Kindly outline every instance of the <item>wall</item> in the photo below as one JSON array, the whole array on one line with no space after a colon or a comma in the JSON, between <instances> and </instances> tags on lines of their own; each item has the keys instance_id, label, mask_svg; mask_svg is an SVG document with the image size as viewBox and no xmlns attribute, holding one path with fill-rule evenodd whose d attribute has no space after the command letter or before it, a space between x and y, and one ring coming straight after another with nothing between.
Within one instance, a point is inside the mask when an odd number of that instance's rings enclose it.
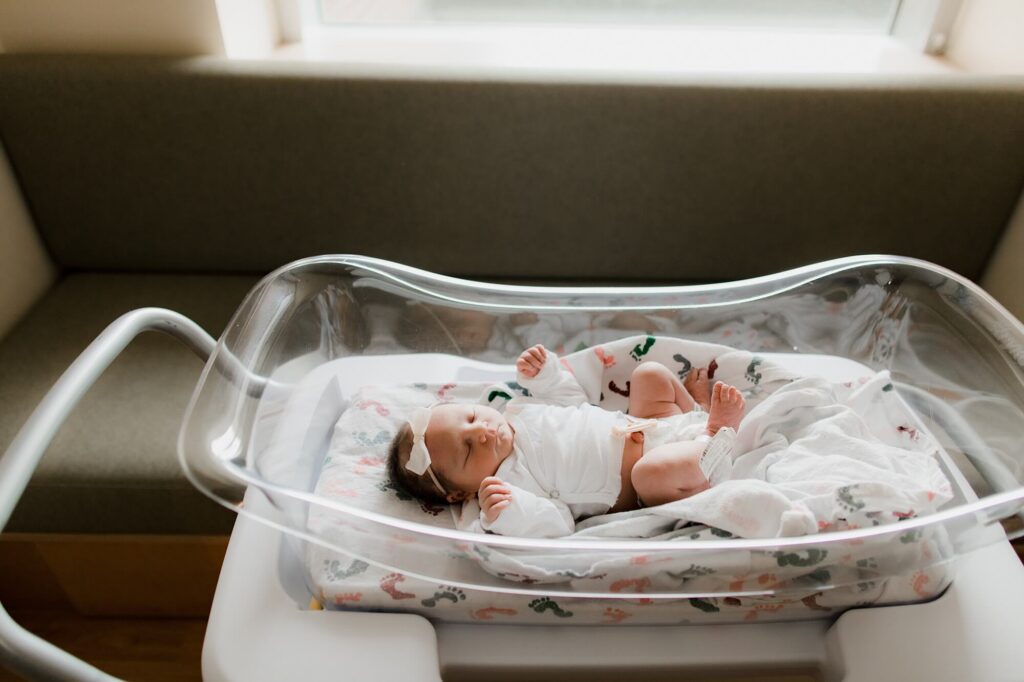
<instances>
[{"instance_id":1,"label":"wall","mask_svg":"<svg viewBox=\"0 0 1024 682\"><path fill-rule=\"evenodd\" d=\"M282 29L291 35L297 33L294 3L271 0L92 0L34 0L27 2L0 0L0 44L10 53L39 52L168 55L226 55L230 57L267 57L280 45Z\"/></svg>"},{"instance_id":2,"label":"wall","mask_svg":"<svg viewBox=\"0 0 1024 682\"><path fill-rule=\"evenodd\" d=\"M1021 266L1024 261L1024 196L1023 194L1012 219L981 281L982 286L1019 319L1024 320L1024 270Z\"/></svg>"},{"instance_id":3,"label":"wall","mask_svg":"<svg viewBox=\"0 0 1024 682\"><path fill-rule=\"evenodd\" d=\"M28 2L0 0L0 41L7 52L52 52L121 53L167 55L224 54L225 47L220 28L216 3L212 0L105 0L32 0Z\"/></svg>"},{"instance_id":4,"label":"wall","mask_svg":"<svg viewBox=\"0 0 1024 682\"><path fill-rule=\"evenodd\" d=\"M951 62L964 69L971 72L1024 74L1024 0L965 0L952 31L946 55Z\"/></svg>"},{"instance_id":5,"label":"wall","mask_svg":"<svg viewBox=\"0 0 1024 682\"><path fill-rule=\"evenodd\" d=\"M950 62L967 71L981 73L1024 74L1024 3L1020 0L964 0L959 17L953 28L946 56ZM993 257L982 279L982 285L1017 317L1024 320L1024 273L1019 266L1024 260L1024 194Z\"/></svg>"},{"instance_id":6,"label":"wall","mask_svg":"<svg viewBox=\"0 0 1024 682\"><path fill-rule=\"evenodd\" d=\"M0 339L4 336L9 330L54 281L57 272L39 239L21 195L4 150L0 146L0 242L3 246L0 250Z\"/></svg>"}]
</instances>

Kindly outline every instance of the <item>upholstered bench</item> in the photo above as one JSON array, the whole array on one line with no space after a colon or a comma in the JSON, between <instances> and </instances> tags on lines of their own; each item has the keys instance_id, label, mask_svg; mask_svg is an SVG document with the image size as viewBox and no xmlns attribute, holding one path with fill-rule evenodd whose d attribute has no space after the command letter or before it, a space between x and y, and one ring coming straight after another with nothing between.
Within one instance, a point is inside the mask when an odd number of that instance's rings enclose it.
<instances>
[{"instance_id":1,"label":"upholstered bench","mask_svg":"<svg viewBox=\"0 0 1024 682\"><path fill-rule=\"evenodd\" d=\"M38 233L59 271L57 283L0 342L0 450L5 449L43 394L88 342L119 314L140 306L166 306L192 317L216 337L256 278L292 258L327 252L377 256L448 274L495 279L680 283L745 278L854 253L891 253L925 258L980 280L1024 186L1024 84L1019 80L768 79L739 81L547 82L461 75L399 76L351 66L165 59L0 56L0 136ZM175 459L176 433L201 366L187 349L152 333L136 340L83 401L45 456L7 530L23 532L189 534L226 533L234 516L190 489Z\"/></svg>"}]
</instances>

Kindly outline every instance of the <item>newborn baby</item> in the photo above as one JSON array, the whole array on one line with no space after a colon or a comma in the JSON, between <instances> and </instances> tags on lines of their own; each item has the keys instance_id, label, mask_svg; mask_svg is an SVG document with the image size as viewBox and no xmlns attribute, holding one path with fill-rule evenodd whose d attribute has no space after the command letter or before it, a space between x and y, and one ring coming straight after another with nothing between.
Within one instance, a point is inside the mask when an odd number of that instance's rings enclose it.
<instances>
[{"instance_id":1,"label":"newborn baby","mask_svg":"<svg viewBox=\"0 0 1024 682\"><path fill-rule=\"evenodd\" d=\"M628 415L589 404L582 388L553 353L538 345L524 351L517 361L517 381L530 391L531 398L516 398L509 403L504 414L484 405L451 403L418 409L392 442L388 461L391 478L417 498L432 502L455 503L479 496L482 528L498 534L554 538L572 533L578 518L668 503L694 495L729 477L732 443L745 406L740 390L719 382L711 388L706 369L692 369L684 384L665 366L652 362L640 363L631 375Z\"/></svg>"}]
</instances>

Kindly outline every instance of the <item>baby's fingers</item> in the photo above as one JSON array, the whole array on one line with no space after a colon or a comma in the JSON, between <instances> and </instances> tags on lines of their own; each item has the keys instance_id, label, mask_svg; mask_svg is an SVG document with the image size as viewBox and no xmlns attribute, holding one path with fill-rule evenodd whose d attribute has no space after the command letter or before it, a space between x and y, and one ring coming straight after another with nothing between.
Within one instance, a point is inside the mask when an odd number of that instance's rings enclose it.
<instances>
[{"instance_id":1,"label":"baby's fingers","mask_svg":"<svg viewBox=\"0 0 1024 682\"><path fill-rule=\"evenodd\" d=\"M480 498L484 501L493 496L508 496L512 493L509 489L502 485L495 484L485 487L480 493Z\"/></svg>"},{"instance_id":2,"label":"baby's fingers","mask_svg":"<svg viewBox=\"0 0 1024 682\"><path fill-rule=\"evenodd\" d=\"M517 371L531 378L537 375L540 368L532 357L525 354L516 361L516 367Z\"/></svg>"},{"instance_id":3,"label":"baby's fingers","mask_svg":"<svg viewBox=\"0 0 1024 682\"><path fill-rule=\"evenodd\" d=\"M503 481L499 477L495 476L487 476L482 480L479 488L481 492L488 486L495 484L504 485Z\"/></svg>"},{"instance_id":4,"label":"baby's fingers","mask_svg":"<svg viewBox=\"0 0 1024 682\"><path fill-rule=\"evenodd\" d=\"M482 512L486 519L491 522L495 521L502 511L508 507L511 503L511 500L498 500L500 501L486 507L482 507Z\"/></svg>"},{"instance_id":5,"label":"baby's fingers","mask_svg":"<svg viewBox=\"0 0 1024 682\"><path fill-rule=\"evenodd\" d=\"M496 520L503 510L509 506L510 501L506 500L496 504L484 512L487 520L492 523Z\"/></svg>"},{"instance_id":6,"label":"baby's fingers","mask_svg":"<svg viewBox=\"0 0 1024 682\"><path fill-rule=\"evenodd\" d=\"M485 509L489 508L503 501L511 501L511 495L507 493L500 493L491 495L482 501L481 507Z\"/></svg>"}]
</instances>

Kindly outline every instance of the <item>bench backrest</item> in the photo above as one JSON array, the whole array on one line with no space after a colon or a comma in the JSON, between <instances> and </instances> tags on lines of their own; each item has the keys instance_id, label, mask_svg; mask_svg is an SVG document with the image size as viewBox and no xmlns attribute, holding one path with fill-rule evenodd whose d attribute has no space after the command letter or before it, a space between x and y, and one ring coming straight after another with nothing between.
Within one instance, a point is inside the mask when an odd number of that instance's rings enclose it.
<instances>
[{"instance_id":1,"label":"bench backrest","mask_svg":"<svg viewBox=\"0 0 1024 682\"><path fill-rule=\"evenodd\" d=\"M873 78L652 83L614 84L370 77L339 66L196 60L12 55L0 57L0 134L41 235L59 266L93 270L262 272L301 256L346 252L383 257L440 272L464 276L699 281L752 276L841 255L891 253L930 259L972 277L979 277L1024 186L1024 81L941 77L920 81Z\"/></svg>"}]
</instances>

